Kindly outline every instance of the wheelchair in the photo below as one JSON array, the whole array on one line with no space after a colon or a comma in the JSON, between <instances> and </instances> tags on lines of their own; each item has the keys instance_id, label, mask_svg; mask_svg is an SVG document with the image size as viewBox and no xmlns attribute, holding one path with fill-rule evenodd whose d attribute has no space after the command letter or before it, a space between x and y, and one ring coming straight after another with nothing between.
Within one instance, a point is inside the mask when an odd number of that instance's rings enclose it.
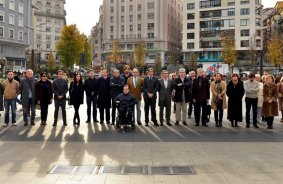
<instances>
[{"instance_id":1,"label":"wheelchair","mask_svg":"<svg viewBox=\"0 0 283 184\"><path fill-rule=\"evenodd\" d=\"M135 128L134 119L134 107L127 107L126 108L127 104L123 104L123 102L117 101L116 102L117 109L116 124L116 128L121 129L128 129L126 128L131 127L133 129Z\"/></svg>"}]
</instances>

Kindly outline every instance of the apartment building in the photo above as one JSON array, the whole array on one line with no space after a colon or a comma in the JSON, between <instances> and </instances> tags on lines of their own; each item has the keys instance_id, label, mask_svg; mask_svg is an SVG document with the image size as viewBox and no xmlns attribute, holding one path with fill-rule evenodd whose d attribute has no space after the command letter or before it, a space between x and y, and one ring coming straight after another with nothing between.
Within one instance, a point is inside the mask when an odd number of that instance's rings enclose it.
<instances>
[{"instance_id":1,"label":"apartment building","mask_svg":"<svg viewBox=\"0 0 283 184\"><path fill-rule=\"evenodd\" d=\"M2 74L8 69L14 69L16 65L18 68L25 67L26 63L25 52L26 47L30 44L31 32L31 0L0 0L0 70Z\"/></svg>"},{"instance_id":2,"label":"apartment building","mask_svg":"<svg viewBox=\"0 0 283 184\"><path fill-rule=\"evenodd\" d=\"M48 59L51 52L52 52L57 62L59 59L56 50L56 43L60 40L61 30L66 24L66 12L64 8L65 0L33 0L33 4L35 8L34 13L33 22L34 32L32 44L32 49L34 49L38 65L41 67L47 64Z\"/></svg>"},{"instance_id":3,"label":"apartment building","mask_svg":"<svg viewBox=\"0 0 283 184\"><path fill-rule=\"evenodd\" d=\"M102 22L103 38L103 45L102 60L105 61L112 50L114 39L118 39L123 61L125 63L132 59L132 54L136 44L142 40L146 43L147 50L146 61L147 64L153 64L156 53L159 54L161 59L162 64L166 63L170 52L181 48L182 8L182 0L103 0L103 18Z\"/></svg>"},{"instance_id":4,"label":"apartment building","mask_svg":"<svg viewBox=\"0 0 283 184\"><path fill-rule=\"evenodd\" d=\"M199 64L209 62L210 63L221 62L221 55L222 47L221 40L225 39L226 36L233 36L235 39L236 50L238 51L238 62L246 62L249 58L248 51L252 49L259 51L261 48L260 34L261 28L261 18L262 6L260 0L184 0L183 5L184 9L183 14L183 35L182 46L185 57L185 60L189 61L192 54L197 54Z\"/></svg>"}]
</instances>

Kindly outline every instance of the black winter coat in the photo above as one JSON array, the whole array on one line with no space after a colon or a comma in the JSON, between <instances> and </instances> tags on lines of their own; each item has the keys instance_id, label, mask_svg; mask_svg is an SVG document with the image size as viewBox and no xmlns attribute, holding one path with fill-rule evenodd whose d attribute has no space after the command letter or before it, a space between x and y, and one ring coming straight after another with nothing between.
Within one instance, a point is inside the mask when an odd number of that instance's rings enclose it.
<instances>
[{"instance_id":1,"label":"black winter coat","mask_svg":"<svg viewBox=\"0 0 283 184\"><path fill-rule=\"evenodd\" d=\"M98 80L97 86L98 90L98 98L97 102L98 108L111 108L111 104L110 87L110 79L108 76L105 80L103 77L100 77Z\"/></svg>"},{"instance_id":2,"label":"black winter coat","mask_svg":"<svg viewBox=\"0 0 283 184\"><path fill-rule=\"evenodd\" d=\"M227 90L226 93L228 97L228 120L235 120L241 122L242 120L242 99L244 95L245 91L244 90L243 82L239 80L237 84L234 86L233 82L231 81L230 80L227 86Z\"/></svg>"},{"instance_id":3,"label":"black winter coat","mask_svg":"<svg viewBox=\"0 0 283 184\"><path fill-rule=\"evenodd\" d=\"M123 92L123 88L125 84L125 82L124 78L120 77L117 78L113 77L110 80L111 96L112 99L115 99L119 94Z\"/></svg>"},{"instance_id":4,"label":"black winter coat","mask_svg":"<svg viewBox=\"0 0 283 184\"><path fill-rule=\"evenodd\" d=\"M176 90L174 100L175 98L175 102L182 102L183 92L185 92L185 102L188 103L190 99L190 89L192 84L191 84L189 79L185 77L183 83L181 79L182 78L176 78L174 81L173 89L175 89ZM180 86L178 86L178 84L183 84Z\"/></svg>"},{"instance_id":5,"label":"black winter coat","mask_svg":"<svg viewBox=\"0 0 283 184\"><path fill-rule=\"evenodd\" d=\"M91 79L92 78L89 78L85 80L84 85L85 92L87 96L91 96L92 92L94 92L94 96L97 96L98 91L97 86L97 81L99 81L95 78Z\"/></svg>"},{"instance_id":6,"label":"black winter coat","mask_svg":"<svg viewBox=\"0 0 283 184\"><path fill-rule=\"evenodd\" d=\"M84 87L83 83L79 83L78 85L73 82L75 81L72 81L69 88L70 102L70 104L75 106L78 105L83 104L84 100Z\"/></svg>"}]
</instances>

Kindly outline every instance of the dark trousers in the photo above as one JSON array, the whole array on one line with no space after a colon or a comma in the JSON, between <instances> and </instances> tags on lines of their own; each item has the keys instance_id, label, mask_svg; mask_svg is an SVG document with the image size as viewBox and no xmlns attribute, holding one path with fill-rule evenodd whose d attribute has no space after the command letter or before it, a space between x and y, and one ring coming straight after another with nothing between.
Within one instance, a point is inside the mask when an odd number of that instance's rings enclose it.
<instances>
[{"instance_id":1,"label":"dark trousers","mask_svg":"<svg viewBox=\"0 0 283 184\"><path fill-rule=\"evenodd\" d=\"M103 122L104 120L104 109L106 113L106 120L108 124L110 121L110 108L101 108L100 106L99 110L100 116L100 122Z\"/></svg>"},{"instance_id":2,"label":"dark trousers","mask_svg":"<svg viewBox=\"0 0 283 184\"><path fill-rule=\"evenodd\" d=\"M112 115L111 113L112 117L112 123L115 123L116 116L116 112L117 106L114 99L112 99L112 113L111 111Z\"/></svg>"},{"instance_id":3,"label":"dark trousers","mask_svg":"<svg viewBox=\"0 0 283 184\"><path fill-rule=\"evenodd\" d=\"M144 104L145 118L145 122L148 123L149 121L149 108L150 106L151 114L151 119L152 121L156 121L156 98L148 98L148 97L144 99L145 105Z\"/></svg>"},{"instance_id":4,"label":"dark trousers","mask_svg":"<svg viewBox=\"0 0 283 184\"><path fill-rule=\"evenodd\" d=\"M80 119L79 112L80 104L76 104L72 106L74 106L75 113L74 114L73 122L76 122L77 119L77 123L80 123Z\"/></svg>"},{"instance_id":5,"label":"dark trousers","mask_svg":"<svg viewBox=\"0 0 283 184\"><path fill-rule=\"evenodd\" d=\"M133 120L133 109L129 108L119 108L119 122L116 122L116 125L119 126L121 124L131 124L133 123L132 118Z\"/></svg>"},{"instance_id":6,"label":"dark trousers","mask_svg":"<svg viewBox=\"0 0 283 184\"><path fill-rule=\"evenodd\" d=\"M91 106L93 106L93 121L97 121L97 97L95 96L87 96L87 120L91 120Z\"/></svg>"},{"instance_id":7,"label":"dark trousers","mask_svg":"<svg viewBox=\"0 0 283 184\"><path fill-rule=\"evenodd\" d=\"M221 123L223 118L223 107L222 109L223 103L221 102L222 103L218 104L217 110L214 111L214 116L216 124L219 123Z\"/></svg>"},{"instance_id":8,"label":"dark trousers","mask_svg":"<svg viewBox=\"0 0 283 184\"><path fill-rule=\"evenodd\" d=\"M258 98L250 98L246 97L245 99L246 105L246 124L249 125L250 123L250 113L252 107L253 117L253 124L256 125L257 123L257 108Z\"/></svg>"},{"instance_id":9,"label":"dark trousers","mask_svg":"<svg viewBox=\"0 0 283 184\"><path fill-rule=\"evenodd\" d=\"M28 114L31 109L31 122L34 122L35 118L35 103L34 105L33 100L34 99L30 98L29 97L27 106L23 106L23 118L24 122L28 122Z\"/></svg>"},{"instance_id":10,"label":"dark trousers","mask_svg":"<svg viewBox=\"0 0 283 184\"><path fill-rule=\"evenodd\" d=\"M269 127L273 127L274 116L270 117L265 117L266 123L267 121L267 126Z\"/></svg>"},{"instance_id":11,"label":"dark trousers","mask_svg":"<svg viewBox=\"0 0 283 184\"><path fill-rule=\"evenodd\" d=\"M194 103L194 111L195 121L196 125L199 125L200 120L200 116L201 112L202 114L201 120L203 125L206 125L207 121L207 114L206 110L207 102L205 101L206 102L200 101L198 101Z\"/></svg>"},{"instance_id":12,"label":"dark trousers","mask_svg":"<svg viewBox=\"0 0 283 184\"><path fill-rule=\"evenodd\" d=\"M160 104L160 110L159 114L160 122L163 123L164 111L164 107L166 112L165 119L166 117L166 123L170 123L171 107L171 101L169 100L170 101L166 100L168 101L163 102L161 106Z\"/></svg>"},{"instance_id":13,"label":"dark trousers","mask_svg":"<svg viewBox=\"0 0 283 184\"><path fill-rule=\"evenodd\" d=\"M193 107L194 103L193 102L189 102L188 116L190 117L192 114Z\"/></svg>"},{"instance_id":14,"label":"dark trousers","mask_svg":"<svg viewBox=\"0 0 283 184\"><path fill-rule=\"evenodd\" d=\"M58 117L59 107L61 107L62 113L63 123L67 124L65 123L67 123L66 118L66 99L55 99L54 102L55 107L54 118L54 123L57 123Z\"/></svg>"},{"instance_id":15,"label":"dark trousers","mask_svg":"<svg viewBox=\"0 0 283 184\"><path fill-rule=\"evenodd\" d=\"M40 102L41 114L41 121L42 121L46 122L48 114L48 101L47 103L45 102Z\"/></svg>"}]
</instances>

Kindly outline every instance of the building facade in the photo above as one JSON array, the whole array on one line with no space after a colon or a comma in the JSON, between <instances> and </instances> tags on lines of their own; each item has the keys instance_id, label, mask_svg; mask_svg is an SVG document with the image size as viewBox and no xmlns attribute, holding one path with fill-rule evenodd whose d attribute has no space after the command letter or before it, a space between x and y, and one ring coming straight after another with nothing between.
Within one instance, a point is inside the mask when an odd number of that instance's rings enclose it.
<instances>
[{"instance_id":1,"label":"building facade","mask_svg":"<svg viewBox=\"0 0 283 184\"><path fill-rule=\"evenodd\" d=\"M24 68L26 64L25 49L30 45L31 39L32 30L31 23L31 0L0 0L0 61L1 67L0 71L5 72L7 69Z\"/></svg>"},{"instance_id":2,"label":"building facade","mask_svg":"<svg viewBox=\"0 0 283 184\"><path fill-rule=\"evenodd\" d=\"M183 37L182 44L185 60L189 62L192 54L197 56L199 64L206 63L217 63L221 62L222 41L227 36L235 37L235 45L238 52L238 63L244 63L250 59L248 53L252 50L258 53L261 48L261 22L262 6L260 0L184 0L183 5L184 9L183 14Z\"/></svg>"},{"instance_id":3,"label":"building facade","mask_svg":"<svg viewBox=\"0 0 283 184\"><path fill-rule=\"evenodd\" d=\"M59 59L56 50L56 43L60 40L61 30L66 24L66 12L64 8L65 0L33 0L33 4L35 7L33 21L34 32L32 44L31 49L34 49L38 66L41 67L45 65L46 66L49 56L52 52L57 62Z\"/></svg>"},{"instance_id":4,"label":"building facade","mask_svg":"<svg viewBox=\"0 0 283 184\"><path fill-rule=\"evenodd\" d=\"M102 27L103 33L102 60L106 61L108 55L110 54L113 47L113 41L118 38L119 42L119 47L122 54L122 62L127 63L133 58L133 51L136 45L140 41L144 41L147 48L146 61L147 64L153 64L156 54L160 55L161 61L162 64L166 63L170 52L181 48L182 7L182 0L103 0L103 12Z\"/></svg>"}]
</instances>

